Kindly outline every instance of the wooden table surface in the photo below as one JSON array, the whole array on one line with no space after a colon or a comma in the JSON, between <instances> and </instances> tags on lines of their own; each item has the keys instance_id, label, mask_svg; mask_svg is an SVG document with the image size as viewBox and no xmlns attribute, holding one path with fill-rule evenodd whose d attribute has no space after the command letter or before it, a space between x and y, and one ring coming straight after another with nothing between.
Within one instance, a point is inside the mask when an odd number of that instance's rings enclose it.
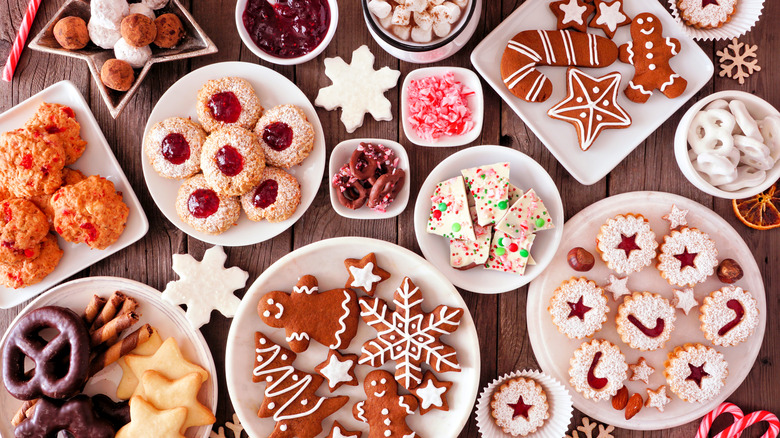
<instances>
[{"instance_id":1,"label":"wooden table surface","mask_svg":"<svg viewBox=\"0 0 780 438\"><path fill-rule=\"evenodd\" d=\"M139 242L74 276L121 276L142 282L161 290L176 277L170 266L171 254L188 253L199 259L209 246L188 236L165 219L152 200L142 177L141 138L147 118L160 96L187 72L212 63L238 60L255 63L260 61L241 43L234 24L235 0L183 1L220 50L216 54L184 61L155 65L130 104L116 120L109 115L85 63L69 58L25 50L12 83L0 82L0 111L4 111L53 83L66 79L73 81L86 97L108 141L142 203L151 224L148 234ZM483 82L485 93L485 121L482 134L473 144L498 144L519 150L539 161L556 182L563 199L567 219L585 207L608 196L635 190L655 190L680 194L713 209L730 222L754 251L756 260L764 275L768 315L775 317L780 310L780 297L775 290L780 284L778 252L770 249L780 245L780 231L755 231L744 226L734 217L730 201L716 199L699 191L685 179L678 168L673 155L673 137L678 121L691 102L674 114L606 177L592 186L583 186L571 177L506 104ZM412 145L403 134L398 114L400 86L387 93L395 115L392 122L376 122L368 116L362 128L348 135L339 120L339 112L316 109L324 128L328 150L344 139L364 137L396 140L406 147L412 164L412 195L407 209L397 218L377 221L348 220L336 215L328 198L328 175L324 176L317 197L305 215L291 229L269 241L252 246L226 249L229 265L236 265L250 272L250 282L275 261L292 250L325 238L354 235L382 239L419 252L413 229L413 204L424 178L435 165L460 148L425 148ZM482 385L505 372L526 368L538 368L526 329L526 287L500 295L482 295L461 291L477 326L482 354ZM346 58L361 44L367 44L376 56L376 66L388 66L402 71L402 76L418 66L395 59L380 48L369 35L357 0L340 2L339 27L331 43L317 59L299 66L269 66L295 82L312 102L320 88L330 84L324 73L322 59L339 55ZM780 108L780 83L772 75L780 69L778 34L772 22L780 17L780 1L766 0L763 17L755 29L740 40L759 45L758 56L762 70L742 84L716 75L695 98L726 89L737 89L754 93ZM765 341L750 374L740 388L728 399L748 412L763 408L780 414L780 372L780 339L772 336L780 331L780 318L768 317ZM478 28L470 43L456 55L437 64L470 67L469 54L475 45L523 2L514 0L486 1ZM2 0L0 4L0 53L5 60L28 0ZM224 370L224 349L230 321L215 312L209 325L202 328L215 359L217 370ZM694 422L672 430L646 433L616 430L615 437L692 437L699 422ZM226 389L224 375L219 374L218 426L231 419L233 411ZM60 7L61 1L46 1L42 4L30 35L35 35ZM4 331L12 319L24 306L0 311L0 332ZM702 49L713 57L727 42L701 42ZM460 436L478 437L473 417ZM759 436L758 429L744 435Z\"/></svg>"}]
</instances>

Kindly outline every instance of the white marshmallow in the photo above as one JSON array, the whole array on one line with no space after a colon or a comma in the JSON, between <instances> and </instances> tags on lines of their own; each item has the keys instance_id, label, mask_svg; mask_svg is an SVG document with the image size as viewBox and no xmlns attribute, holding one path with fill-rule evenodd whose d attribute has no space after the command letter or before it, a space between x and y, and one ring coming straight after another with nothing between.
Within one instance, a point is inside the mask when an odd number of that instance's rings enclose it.
<instances>
[{"instance_id":1,"label":"white marshmallow","mask_svg":"<svg viewBox=\"0 0 780 438\"><path fill-rule=\"evenodd\" d=\"M415 12L420 12L425 11L428 7L428 0L405 0L405 5L410 11Z\"/></svg>"},{"instance_id":2,"label":"white marshmallow","mask_svg":"<svg viewBox=\"0 0 780 438\"><path fill-rule=\"evenodd\" d=\"M164 7L168 4L168 0L142 0L142 3L154 10L162 9Z\"/></svg>"},{"instance_id":3,"label":"white marshmallow","mask_svg":"<svg viewBox=\"0 0 780 438\"><path fill-rule=\"evenodd\" d=\"M367 6L369 11L378 18L381 19L385 18L391 15L392 11L392 6L385 1L381 0L371 0Z\"/></svg>"},{"instance_id":4,"label":"white marshmallow","mask_svg":"<svg viewBox=\"0 0 780 438\"><path fill-rule=\"evenodd\" d=\"M392 21L393 24L401 26L407 26L410 24L411 12L405 5L399 5L395 7L393 12Z\"/></svg>"},{"instance_id":5,"label":"white marshmallow","mask_svg":"<svg viewBox=\"0 0 780 438\"><path fill-rule=\"evenodd\" d=\"M120 25L122 19L129 14L129 6L127 0L92 0L90 4L91 16L90 21L95 21L95 24L110 29L119 29Z\"/></svg>"},{"instance_id":6,"label":"white marshmallow","mask_svg":"<svg viewBox=\"0 0 780 438\"><path fill-rule=\"evenodd\" d=\"M115 58L121 60L128 62L133 68L142 68L152 56L152 52L149 46L139 47L135 47L126 42L123 37L115 43L114 50Z\"/></svg>"},{"instance_id":7,"label":"white marshmallow","mask_svg":"<svg viewBox=\"0 0 780 438\"><path fill-rule=\"evenodd\" d=\"M119 29L115 28L106 28L96 23L94 19L90 19L87 26L90 39L96 45L104 49L112 49L121 36Z\"/></svg>"},{"instance_id":8,"label":"white marshmallow","mask_svg":"<svg viewBox=\"0 0 780 438\"><path fill-rule=\"evenodd\" d=\"M433 39L431 26L425 29L419 26L414 26L411 31L411 37L412 41L419 43L426 43L431 41Z\"/></svg>"},{"instance_id":9,"label":"white marshmallow","mask_svg":"<svg viewBox=\"0 0 780 438\"><path fill-rule=\"evenodd\" d=\"M423 30L431 30L433 23L433 17L430 13L426 12L418 12L414 14L414 20L417 26Z\"/></svg>"},{"instance_id":10,"label":"white marshmallow","mask_svg":"<svg viewBox=\"0 0 780 438\"><path fill-rule=\"evenodd\" d=\"M445 21L436 22L434 19L433 30L434 34L439 37L445 37L451 33L452 28L451 24Z\"/></svg>"},{"instance_id":11,"label":"white marshmallow","mask_svg":"<svg viewBox=\"0 0 780 438\"><path fill-rule=\"evenodd\" d=\"M460 17L461 13L461 8L451 2L447 1L440 5L434 6L431 10L435 22L440 22L445 21L450 24L456 23Z\"/></svg>"},{"instance_id":12,"label":"white marshmallow","mask_svg":"<svg viewBox=\"0 0 780 438\"><path fill-rule=\"evenodd\" d=\"M380 24L384 29L388 30L393 26L392 22L393 16L394 15L390 14L384 18L380 18L379 20Z\"/></svg>"},{"instance_id":13,"label":"white marshmallow","mask_svg":"<svg viewBox=\"0 0 780 438\"><path fill-rule=\"evenodd\" d=\"M451 0L462 9L463 9L469 4L469 0Z\"/></svg>"},{"instance_id":14,"label":"white marshmallow","mask_svg":"<svg viewBox=\"0 0 780 438\"><path fill-rule=\"evenodd\" d=\"M430 0L429 4L431 5L429 6L434 6L442 4L446 0Z\"/></svg>"},{"instance_id":15,"label":"white marshmallow","mask_svg":"<svg viewBox=\"0 0 780 438\"><path fill-rule=\"evenodd\" d=\"M156 17L154 11L148 6L142 3L134 3L129 5L129 14L141 14L146 16L152 20L155 20Z\"/></svg>"},{"instance_id":16,"label":"white marshmallow","mask_svg":"<svg viewBox=\"0 0 780 438\"><path fill-rule=\"evenodd\" d=\"M395 25L392 29L393 33L399 38L403 40L409 40L411 31L411 26L408 25L404 26Z\"/></svg>"}]
</instances>

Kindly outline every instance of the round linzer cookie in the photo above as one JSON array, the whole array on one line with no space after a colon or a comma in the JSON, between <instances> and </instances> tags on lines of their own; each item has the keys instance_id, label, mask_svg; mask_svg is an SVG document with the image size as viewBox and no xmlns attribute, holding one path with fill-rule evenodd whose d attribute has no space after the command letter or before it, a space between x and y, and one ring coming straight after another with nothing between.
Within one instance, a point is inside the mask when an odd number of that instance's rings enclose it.
<instances>
[{"instance_id":1,"label":"round linzer cookie","mask_svg":"<svg viewBox=\"0 0 780 438\"><path fill-rule=\"evenodd\" d=\"M197 174L184 182L179 189L175 205L177 213L182 220L195 229L202 232L215 235L223 233L237 222L240 216L241 206L238 198L221 195L209 187L203 175Z\"/></svg>"},{"instance_id":2,"label":"round linzer cookie","mask_svg":"<svg viewBox=\"0 0 780 438\"><path fill-rule=\"evenodd\" d=\"M625 298L618 308L616 319L617 331L623 341L632 348L644 351L650 351L662 348L666 342L670 339L671 333L674 329L675 311L668 300L659 295L648 292L634 292L633 294Z\"/></svg>"},{"instance_id":3,"label":"round linzer cookie","mask_svg":"<svg viewBox=\"0 0 780 438\"><path fill-rule=\"evenodd\" d=\"M265 157L256 136L252 132L242 128L229 127L214 131L207 138L203 145L201 160L201 166L204 176L210 187L221 194L229 196L238 196L242 195L258 184L262 178L265 167Z\"/></svg>"},{"instance_id":4,"label":"round linzer cookie","mask_svg":"<svg viewBox=\"0 0 780 438\"><path fill-rule=\"evenodd\" d=\"M702 29L709 29L718 28L729 22L737 10L737 0L677 0L677 6L681 18L687 25Z\"/></svg>"},{"instance_id":5,"label":"round linzer cookie","mask_svg":"<svg viewBox=\"0 0 780 438\"><path fill-rule=\"evenodd\" d=\"M236 77L227 77L219 79L208 80L198 92L196 107L199 121L207 132L226 127L239 127L250 130L254 127L264 110L257 97L253 88L246 80Z\"/></svg>"},{"instance_id":6,"label":"round linzer cookie","mask_svg":"<svg viewBox=\"0 0 780 438\"><path fill-rule=\"evenodd\" d=\"M308 157L313 148L314 140L314 129L302 109L294 105L288 104L274 107L266 111L257 123L254 130L259 140L264 152L267 164L277 167L288 168L299 164Z\"/></svg>"},{"instance_id":7,"label":"round linzer cookie","mask_svg":"<svg viewBox=\"0 0 780 438\"><path fill-rule=\"evenodd\" d=\"M84 153L87 142L80 137L80 125L76 119L75 112L70 107L54 103L44 103L39 106L37 111L26 123L24 128L37 138L41 138L47 142L55 142L61 145L65 152L65 165L73 164Z\"/></svg>"},{"instance_id":8,"label":"round linzer cookie","mask_svg":"<svg viewBox=\"0 0 780 438\"><path fill-rule=\"evenodd\" d=\"M48 234L49 224L45 214L33 203L24 199L11 199L0 202L0 263L13 264L38 257L41 250L41 243Z\"/></svg>"},{"instance_id":9,"label":"round linzer cookie","mask_svg":"<svg viewBox=\"0 0 780 438\"><path fill-rule=\"evenodd\" d=\"M145 137L144 142L144 150L152 166L159 175L166 178L177 179L187 178L199 172L202 146L206 139L206 134L201 126L187 118L172 117L154 124Z\"/></svg>"},{"instance_id":10,"label":"round linzer cookie","mask_svg":"<svg viewBox=\"0 0 780 438\"><path fill-rule=\"evenodd\" d=\"M585 32L587 27L588 19L594 10L594 5L582 0L558 0L553 2L548 6L556 17L557 21L557 26L558 30L571 29L577 30L581 32Z\"/></svg>"},{"instance_id":11,"label":"round linzer cookie","mask_svg":"<svg viewBox=\"0 0 780 438\"><path fill-rule=\"evenodd\" d=\"M271 222L280 222L288 219L294 214L301 201L301 194L300 185L295 177L280 169L271 166L265 168L262 178L257 186L253 187L241 197L241 204L249 219L255 221L267 220Z\"/></svg>"},{"instance_id":12,"label":"round linzer cookie","mask_svg":"<svg viewBox=\"0 0 780 438\"><path fill-rule=\"evenodd\" d=\"M581 339L592 335L601 329L603 323L607 321L607 315L609 309L604 291L593 281L583 277L569 279L556 288L547 311L551 314L553 322L561 333L572 339Z\"/></svg>"},{"instance_id":13,"label":"round linzer cookie","mask_svg":"<svg viewBox=\"0 0 780 438\"><path fill-rule=\"evenodd\" d=\"M528 435L533 433L544 424L549 417L549 407L546 394L541 385L532 379L524 377L518 377L509 380L498 388L493 394L491 404L491 415L495 422L504 432L515 437Z\"/></svg>"},{"instance_id":14,"label":"round linzer cookie","mask_svg":"<svg viewBox=\"0 0 780 438\"><path fill-rule=\"evenodd\" d=\"M710 400L718 395L725 384L725 380L728 375L728 365L723 355L713 348L698 344L687 343L676 348L668 354L668 359L665 363L664 375L671 391L684 401L694 403L700 403Z\"/></svg>"},{"instance_id":15,"label":"round linzer cookie","mask_svg":"<svg viewBox=\"0 0 780 438\"><path fill-rule=\"evenodd\" d=\"M40 282L56 268L63 254L54 235L48 234L43 241L42 247L39 256L33 259L29 259L13 265L5 264L0 263L0 283L7 287L15 289L29 286Z\"/></svg>"},{"instance_id":16,"label":"round linzer cookie","mask_svg":"<svg viewBox=\"0 0 780 438\"><path fill-rule=\"evenodd\" d=\"M718 252L712 239L705 233L695 228L682 227L679 231L675 230L671 231L669 235L665 236L658 259L657 268L662 276L670 285L682 287L687 286L691 287L704 281L712 275L718 265Z\"/></svg>"},{"instance_id":17,"label":"round linzer cookie","mask_svg":"<svg viewBox=\"0 0 780 438\"><path fill-rule=\"evenodd\" d=\"M589 342L584 342L575 352L570 361L569 373L571 386L586 398L596 401L607 400L614 396L623 385L628 376L628 367L625 357L617 346L606 340L595 339Z\"/></svg>"},{"instance_id":18,"label":"round linzer cookie","mask_svg":"<svg viewBox=\"0 0 780 438\"><path fill-rule=\"evenodd\" d=\"M756 301L749 292L737 286L727 286L711 293L704 300L700 312L701 329L708 340L719 346L733 346L745 341L751 336L758 323L758 313Z\"/></svg>"},{"instance_id":19,"label":"round linzer cookie","mask_svg":"<svg viewBox=\"0 0 780 438\"><path fill-rule=\"evenodd\" d=\"M655 258L658 245L655 239L655 234L650 227L648 220L641 215L629 213L624 215L617 215L609 220L601 227L600 232L596 237L597 249L602 259L609 268L621 274L628 274L641 271L645 267L650 265Z\"/></svg>"},{"instance_id":20,"label":"round linzer cookie","mask_svg":"<svg viewBox=\"0 0 780 438\"><path fill-rule=\"evenodd\" d=\"M0 134L0 185L4 186L16 197L26 198L39 195L50 194L56 191L62 184L62 172L65 162L65 152L61 144L57 142L47 142L40 138L35 138L33 134L23 129L18 129Z\"/></svg>"}]
</instances>

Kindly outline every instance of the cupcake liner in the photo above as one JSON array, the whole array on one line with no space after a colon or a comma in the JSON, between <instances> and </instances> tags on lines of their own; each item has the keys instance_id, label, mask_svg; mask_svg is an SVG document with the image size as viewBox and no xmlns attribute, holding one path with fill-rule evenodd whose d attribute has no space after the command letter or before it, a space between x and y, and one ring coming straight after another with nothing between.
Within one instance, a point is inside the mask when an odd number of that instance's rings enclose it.
<instances>
[{"instance_id":1,"label":"cupcake liner","mask_svg":"<svg viewBox=\"0 0 780 438\"><path fill-rule=\"evenodd\" d=\"M740 37L749 31L758 21L762 13L764 0L741 0L737 3L736 12L732 15L730 20L721 27L712 29L698 29L683 22L677 7L677 0L668 0L673 16L678 24L683 30L685 34L695 40L726 40Z\"/></svg>"},{"instance_id":2,"label":"cupcake liner","mask_svg":"<svg viewBox=\"0 0 780 438\"><path fill-rule=\"evenodd\" d=\"M536 432L526 436L537 438L561 438L566 434L573 414L573 404L571 396L565 387L558 380L538 371L524 370L510 373L496 379L483 389L477 402L475 414L480 435L485 438L499 438L512 437L496 425L491 415L491 409L490 405L494 391L508 379L519 377L527 377L533 379L541 385L546 393L550 416Z\"/></svg>"}]
</instances>

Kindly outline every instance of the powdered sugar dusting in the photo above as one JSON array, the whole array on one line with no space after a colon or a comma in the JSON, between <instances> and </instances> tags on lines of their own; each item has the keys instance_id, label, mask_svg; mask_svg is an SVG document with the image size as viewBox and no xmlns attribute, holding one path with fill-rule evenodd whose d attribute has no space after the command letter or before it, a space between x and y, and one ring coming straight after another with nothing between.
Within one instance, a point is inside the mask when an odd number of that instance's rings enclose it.
<instances>
[{"instance_id":1,"label":"powdered sugar dusting","mask_svg":"<svg viewBox=\"0 0 780 438\"><path fill-rule=\"evenodd\" d=\"M691 309L699 304L694 295L694 290L691 288L686 288L683 290L674 290L674 297L671 303L676 308L681 309L687 316Z\"/></svg>"},{"instance_id":2,"label":"powdered sugar dusting","mask_svg":"<svg viewBox=\"0 0 780 438\"><path fill-rule=\"evenodd\" d=\"M647 400L645 404L646 407L653 407L657 408L659 412L664 412L665 405L671 402L671 397L668 396L666 392L666 387L667 386L663 385L656 389L657 390L646 389L647 395Z\"/></svg>"},{"instance_id":3,"label":"powdered sugar dusting","mask_svg":"<svg viewBox=\"0 0 780 438\"><path fill-rule=\"evenodd\" d=\"M608 220L602 227L597 239L597 246L602 258L609 268L619 273L629 273L638 272L646 266L650 265L655 257L658 244L655 239L655 234L650 227L649 222L641 215L626 214L628 215L618 215ZM636 235L635 242L640 249L631 251L628 255L617 246L622 242L622 236L630 237Z\"/></svg>"},{"instance_id":4,"label":"powdered sugar dusting","mask_svg":"<svg viewBox=\"0 0 780 438\"><path fill-rule=\"evenodd\" d=\"M199 189L210 189L203 175L198 174L185 181L179 189L176 201L176 209L180 218L199 231L211 234L220 234L232 226L238 221L240 213L240 204L238 198L225 196L218 194L219 200L219 207L215 213L205 218L198 218L192 215L188 208L188 201L193 192Z\"/></svg>"},{"instance_id":5,"label":"powdered sugar dusting","mask_svg":"<svg viewBox=\"0 0 780 438\"><path fill-rule=\"evenodd\" d=\"M206 133L200 126L191 120L179 117L171 117L153 125L144 139L144 149L148 159L157 173L166 178L181 179L191 176L200 170L200 160L202 146L206 138ZM173 164L163 156L162 149L163 140L171 133L181 134L188 143L190 156L182 164Z\"/></svg>"},{"instance_id":6,"label":"powdered sugar dusting","mask_svg":"<svg viewBox=\"0 0 780 438\"><path fill-rule=\"evenodd\" d=\"M570 360L570 367L569 372L571 385L586 398L596 401L606 400L615 395L627 378L627 372L628 366L625 359L619 348L610 342L605 340L595 339L589 342L585 342L575 351L573 356ZM602 389L596 390L589 385L587 377L596 352L602 352L599 362L594 370L594 376L601 378L605 378L609 381Z\"/></svg>"},{"instance_id":7,"label":"powdered sugar dusting","mask_svg":"<svg viewBox=\"0 0 780 438\"><path fill-rule=\"evenodd\" d=\"M686 23L696 27L711 28L720 27L729 20L731 15L735 13L737 0L719 0L704 6L702 0L679 0L678 4L678 8L683 19Z\"/></svg>"},{"instance_id":8,"label":"powdered sugar dusting","mask_svg":"<svg viewBox=\"0 0 780 438\"><path fill-rule=\"evenodd\" d=\"M613 300L617 301L621 296L628 295L631 293L627 286L628 277L618 277L610 273L609 280L609 284L605 285L603 289L613 294Z\"/></svg>"},{"instance_id":9,"label":"powdered sugar dusting","mask_svg":"<svg viewBox=\"0 0 780 438\"><path fill-rule=\"evenodd\" d=\"M684 227L678 231L673 231L668 235L664 237L664 242L661 246L661 253L658 257L658 269L663 277L672 285L681 286L691 286L705 281L709 276L713 275L714 271L718 264L717 258L718 254L714 241L705 233L695 228ZM682 262L674 256L682 254L686 251L690 253L696 253L693 267L687 266L681 269Z\"/></svg>"},{"instance_id":10,"label":"powdered sugar dusting","mask_svg":"<svg viewBox=\"0 0 780 438\"><path fill-rule=\"evenodd\" d=\"M549 412L546 394L541 386L535 381L529 378L520 377L509 380L501 386L493 395L491 403L491 413L497 425L502 428L505 432L516 436L520 435L524 436L534 432L543 425L545 420L549 418ZM522 415L514 416L514 409L509 405L518 403L521 397L524 404L532 406L528 412L528 419Z\"/></svg>"},{"instance_id":11,"label":"powdered sugar dusting","mask_svg":"<svg viewBox=\"0 0 780 438\"><path fill-rule=\"evenodd\" d=\"M675 312L669 301L657 294L646 292L635 292L624 300L618 308L616 319L617 330L624 342L633 348L645 351L655 350L663 347L666 341L668 341L674 328ZM649 329L657 327L659 317L664 321L663 331L656 337L651 337L642 332L637 326L628 319L629 315L633 315L639 322Z\"/></svg>"},{"instance_id":12,"label":"powdered sugar dusting","mask_svg":"<svg viewBox=\"0 0 780 438\"><path fill-rule=\"evenodd\" d=\"M648 365L646 360L644 357L640 357L637 363L629 365L629 367L632 373L630 380L633 381L642 381L648 385L650 376L655 372L654 368Z\"/></svg>"},{"instance_id":13,"label":"powdered sugar dusting","mask_svg":"<svg viewBox=\"0 0 780 438\"><path fill-rule=\"evenodd\" d=\"M707 339L719 346L734 346L746 340L753 332L758 323L758 311L756 301L749 292L737 286L728 286L713 292L705 298L701 307L701 327ZM737 316L735 311L726 305L731 300L737 300L741 305L744 311L741 321L722 336L717 333Z\"/></svg>"},{"instance_id":14,"label":"powdered sugar dusting","mask_svg":"<svg viewBox=\"0 0 780 438\"><path fill-rule=\"evenodd\" d=\"M553 322L561 332L570 338L579 339L592 335L599 330L607 319L607 314L609 310L606 297L602 289L586 278L572 278L559 286L552 298L548 310L552 317ZM569 317L571 310L569 303L577 303L582 297L582 304L591 308L584 315L584 320L576 316Z\"/></svg>"},{"instance_id":15,"label":"powdered sugar dusting","mask_svg":"<svg viewBox=\"0 0 780 438\"><path fill-rule=\"evenodd\" d=\"M717 396L724 385L728 372L728 365L723 355L714 349L700 344L686 344L681 347L677 347L669 356L664 373L670 390L687 402L705 402ZM690 366L703 366L703 370L709 375L702 378L700 387L695 380L686 380L691 373Z\"/></svg>"}]
</instances>

